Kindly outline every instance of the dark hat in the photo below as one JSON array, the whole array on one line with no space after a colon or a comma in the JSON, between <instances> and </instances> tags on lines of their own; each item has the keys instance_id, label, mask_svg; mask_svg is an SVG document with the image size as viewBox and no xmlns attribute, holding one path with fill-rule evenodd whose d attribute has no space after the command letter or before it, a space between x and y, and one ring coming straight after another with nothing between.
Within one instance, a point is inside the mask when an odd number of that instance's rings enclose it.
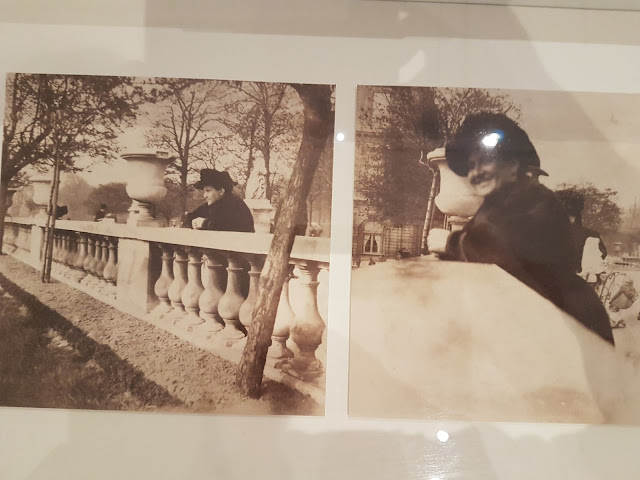
<instances>
[{"instance_id":1,"label":"dark hat","mask_svg":"<svg viewBox=\"0 0 640 480\"><path fill-rule=\"evenodd\" d=\"M200 180L193 185L198 189L202 189L206 186L210 186L219 190L223 188L231 190L236 183L231 178L227 171L220 171L213 169L202 169L200 172Z\"/></svg>"},{"instance_id":2,"label":"dark hat","mask_svg":"<svg viewBox=\"0 0 640 480\"><path fill-rule=\"evenodd\" d=\"M548 173L537 166L530 166L528 167L527 168L527 172L536 177L539 176L549 176L549 174Z\"/></svg>"},{"instance_id":3,"label":"dark hat","mask_svg":"<svg viewBox=\"0 0 640 480\"><path fill-rule=\"evenodd\" d=\"M445 153L450 169L459 176L467 176L469 169L468 160L472 152L478 149L488 149L504 160L517 160L523 170L535 171L539 175L548 175L540 167L540 160L534 147L525 131L514 121L505 115L500 113L484 112L467 116L451 141L446 144Z\"/></svg>"}]
</instances>

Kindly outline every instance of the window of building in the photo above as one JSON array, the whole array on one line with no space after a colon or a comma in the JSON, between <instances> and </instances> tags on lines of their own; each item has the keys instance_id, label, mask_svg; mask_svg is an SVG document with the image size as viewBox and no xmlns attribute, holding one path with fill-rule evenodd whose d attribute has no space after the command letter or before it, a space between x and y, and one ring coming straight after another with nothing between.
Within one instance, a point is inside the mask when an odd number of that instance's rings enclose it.
<instances>
[{"instance_id":1,"label":"window of building","mask_svg":"<svg viewBox=\"0 0 640 480\"><path fill-rule=\"evenodd\" d=\"M366 241L364 243L364 253L380 253L381 241L380 235L372 234L365 234Z\"/></svg>"}]
</instances>

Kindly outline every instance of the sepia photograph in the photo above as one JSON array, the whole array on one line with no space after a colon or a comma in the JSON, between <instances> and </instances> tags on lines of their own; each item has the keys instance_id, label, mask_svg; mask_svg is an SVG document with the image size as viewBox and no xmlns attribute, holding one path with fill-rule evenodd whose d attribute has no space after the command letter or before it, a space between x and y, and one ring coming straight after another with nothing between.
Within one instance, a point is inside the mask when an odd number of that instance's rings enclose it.
<instances>
[{"instance_id":1,"label":"sepia photograph","mask_svg":"<svg viewBox=\"0 0 640 480\"><path fill-rule=\"evenodd\" d=\"M0 406L255 415L324 415L327 311L330 252L335 87L331 85L174 78L11 73L6 76L0 190Z\"/></svg>"},{"instance_id":2,"label":"sepia photograph","mask_svg":"<svg viewBox=\"0 0 640 480\"><path fill-rule=\"evenodd\" d=\"M640 424L640 122L640 95L582 92L430 87L359 86L357 93L356 145L352 258L349 386L350 416L484 421Z\"/></svg>"}]
</instances>

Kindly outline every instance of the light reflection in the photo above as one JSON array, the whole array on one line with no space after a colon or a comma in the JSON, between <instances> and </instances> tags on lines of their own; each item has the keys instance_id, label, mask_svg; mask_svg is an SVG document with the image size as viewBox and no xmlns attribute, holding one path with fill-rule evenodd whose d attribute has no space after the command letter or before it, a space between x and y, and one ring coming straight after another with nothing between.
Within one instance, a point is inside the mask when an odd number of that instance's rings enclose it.
<instances>
[{"instance_id":1,"label":"light reflection","mask_svg":"<svg viewBox=\"0 0 640 480\"><path fill-rule=\"evenodd\" d=\"M483 145L489 148L492 148L496 146L498 142L502 137L501 133L494 132L493 133L486 135L482 140Z\"/></svg>"},{"instance_id":2,"label":"light reflection","mask_svg":"<svg viewBox=\"0 0 640 480\"><path fill-rule=\"evenodd\" d=\"M449 437L449 433L443 430L439 430L437 433L437 437L438 439L441 443L445 443L448 441Z\"/></svg>"},{"instance_id":3,"label":"light reflection","mask_svg":"<svg viewBox=\"0 0 640 480\"><path fill-rule=\"evenodd\" d=\"M346 136L342 133L338 133L336 136L336 140L340 142L344 141L345 137Z\"/></svg>"}]
</instances>

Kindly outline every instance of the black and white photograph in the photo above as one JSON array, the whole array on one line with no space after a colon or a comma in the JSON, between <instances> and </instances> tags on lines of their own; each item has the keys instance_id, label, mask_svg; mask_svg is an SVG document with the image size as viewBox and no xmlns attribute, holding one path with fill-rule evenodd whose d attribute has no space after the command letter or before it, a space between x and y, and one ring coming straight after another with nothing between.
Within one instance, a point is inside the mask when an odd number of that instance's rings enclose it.
<instances>
[{"instance_id":1,"label":"black and white photograph","mask_svg":"<svg viewBox=\"0 0 640 480\"><path fill-rule=\"evenodd\" d=\"M324 415L327 313L330 252L335 87L331 85L180 78L27 73L9 73L6 78L0 198L0 406L73 409L264 415Z\"/></svg>"},{"instance_id":2,"label":"black and white photograph","mask_svg":"<svg viewBox=\"0 0 640 480\"><path fill-rule=\"evenodd\" d=\"M483 421L640 424L640 124L640 95L582 92L430 87L359 86L357 93L356 145L352 257L349 389L349 416L439 419Z\"/></svg>"}]
</instances>

